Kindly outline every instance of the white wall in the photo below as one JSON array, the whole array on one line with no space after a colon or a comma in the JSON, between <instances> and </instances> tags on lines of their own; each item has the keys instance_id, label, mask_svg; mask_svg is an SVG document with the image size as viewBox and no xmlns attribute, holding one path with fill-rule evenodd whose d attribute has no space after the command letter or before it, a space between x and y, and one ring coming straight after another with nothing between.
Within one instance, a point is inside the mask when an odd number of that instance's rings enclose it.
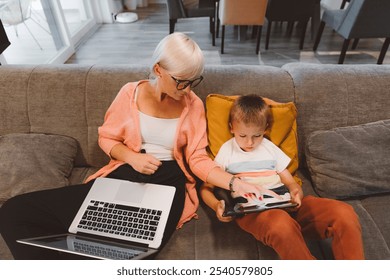
<instances>
[{"instance_id":1,"label":"white wall","mask_svg":"<svg viewBox=\"0 0 390 280\"><path fill-rule=\"evenodd\" d=\"M99 17L99 22L106 23L112 23L113 19L112 15L118 13L123 10L122 0L99 0L99 10L97 14L100 18Z\"/></svg>"}]
</instances>

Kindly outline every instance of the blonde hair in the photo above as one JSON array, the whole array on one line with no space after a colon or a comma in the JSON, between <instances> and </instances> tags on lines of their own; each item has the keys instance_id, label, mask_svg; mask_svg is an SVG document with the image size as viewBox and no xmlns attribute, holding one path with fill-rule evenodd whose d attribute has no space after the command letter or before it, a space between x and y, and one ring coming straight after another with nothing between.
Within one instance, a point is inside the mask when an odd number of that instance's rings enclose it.
<instances>
[{"instance_id":1,"label":"blonde hair","mask_svg":"<svg viewBox=\"0 0 390 280\"><path fill-rule=\"evenodd\" d=\"M189 80L197 78L203 73L204 67L204 57L200 48L196 42L183 33L176 32L166 36L160 41L155 50L152 57L151 74L154 78L154 66L158 64L176 78L181 79L187 79Z\"/></svg>"}]
</instances>

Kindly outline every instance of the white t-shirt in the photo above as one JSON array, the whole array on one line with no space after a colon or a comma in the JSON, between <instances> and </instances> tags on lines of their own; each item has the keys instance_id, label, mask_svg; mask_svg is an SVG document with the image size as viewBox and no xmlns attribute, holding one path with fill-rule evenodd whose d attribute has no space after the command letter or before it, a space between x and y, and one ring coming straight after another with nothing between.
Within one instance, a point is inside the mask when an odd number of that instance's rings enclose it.
<instances>
[{"instance_id":1,"label":"white t-shirt","mask_svg":"<svg viewBox=\"0 0 390 280\"><path fill-rule=\"evenodd\" d=\"M234 137L233 137L222 145L215 159L215 162L228 172L239 177L243 180L256 184L260 184L269 189L272 189L283 185L278 174L286 168L291 160L285 153L268 139L264 138L260 144L255 150L248 152L242 150L237 143Z\"/></svg>"}]
</instances>

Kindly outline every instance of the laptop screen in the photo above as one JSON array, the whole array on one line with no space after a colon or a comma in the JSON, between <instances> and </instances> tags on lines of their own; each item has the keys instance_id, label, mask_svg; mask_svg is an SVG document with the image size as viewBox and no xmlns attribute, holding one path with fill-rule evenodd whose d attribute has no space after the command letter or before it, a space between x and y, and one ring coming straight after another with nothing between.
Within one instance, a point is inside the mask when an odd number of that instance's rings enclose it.
<instances>
[{"instance_id":1,"label":"laptop screen","mask_svg":"<svg viewBox=\"0 0 390 280\"><path fill-rule=\"evenodd\" d=\"M144 259L146 257L158 251L156 250L125 243L115 242L97 239L88 236L68 234L63 234L59 235L55 235L43 237L26 239L24 240L19 240L19 242L44 248L53 249L59 251L85 256L96 259L128 260Z\"/></svg>"}]
</instances>

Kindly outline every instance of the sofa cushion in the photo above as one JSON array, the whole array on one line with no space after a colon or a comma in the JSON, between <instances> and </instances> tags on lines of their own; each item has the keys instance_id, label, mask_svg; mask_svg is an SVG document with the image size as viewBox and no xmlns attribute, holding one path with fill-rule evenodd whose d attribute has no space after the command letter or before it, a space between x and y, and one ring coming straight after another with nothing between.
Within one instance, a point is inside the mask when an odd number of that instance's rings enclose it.
<instances>
[{"instance_id":1,"label":"sofa cushion","mask_svg":"<svg viewBox=\"0 0 390 280\"><path fill-rule=\"evenodd\" d=\"M306 157L308 166L315 190L321 196L340 199L363 196L373 194L390 192L390 120L379 121L355 126L343 127L333 129L314 132L309 136L306 145Z\"/></svg>"},{"instance_id":2,"label":"sofa cushion","mask_svg":"<svg viewBox=\"0 0 390 280\"><path fill-rule=\"evenodd\" d=\"M284 151L291 159L288 169L292 174L295 174L298 168L297 127L296 121L297 111L293 102L285 103L279 103L267 98L264 98L265 102L270 105L273 121L269 129L267 129L265 136ZM230 109L234 101L239 96L226 96L219 94L210 94L206 99L206 109L208 130L209 150L209 155L214 158L218 152L222 144L232 137L228 124L229 115Z\"/></svg>"},{"instance_id":3,"label":"sofa cushion","mask_svg":"<svg viewBox=\"0 0 390 280\"><path fill-rule=\"evenodd\" d=\"M16 133L14 134L8 134L0 137L0 204L12 197L22 193L68 185L68 178L73 167L73 162L77 152L78 146L77 141L70 137L57 135L33 134L28 134Z\"/></svg>"}]
</instances>

